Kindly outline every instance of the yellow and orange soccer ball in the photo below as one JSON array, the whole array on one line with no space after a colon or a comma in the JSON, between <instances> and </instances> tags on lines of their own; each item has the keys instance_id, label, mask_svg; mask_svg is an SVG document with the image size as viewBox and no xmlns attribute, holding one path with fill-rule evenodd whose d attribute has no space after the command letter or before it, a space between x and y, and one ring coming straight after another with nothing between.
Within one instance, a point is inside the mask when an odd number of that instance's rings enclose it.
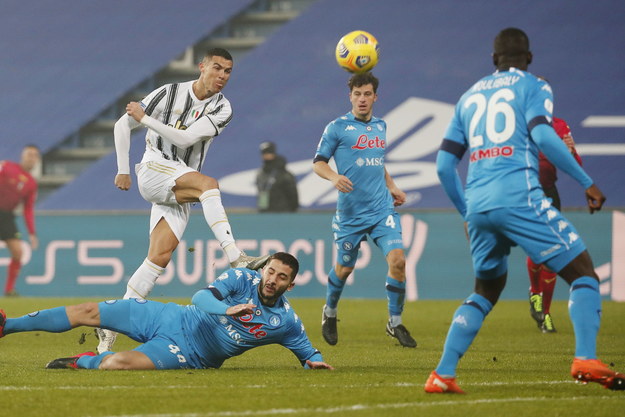
<instances>
[{"instance_id":1,"label":"yellow and orange soccer ball","mask_svg":"<svg viewBox=\"0 0 625 417\"><path fill-rule=\"evenodd\" d=\"M341 67L349 72L356 73L361 73L369 71L377 65L379 57L379 47L378 42L375 37L366 31L356 30L347 34L340 39L337 45L335 54L337 62Z\"/></svg>"}]
</instances>

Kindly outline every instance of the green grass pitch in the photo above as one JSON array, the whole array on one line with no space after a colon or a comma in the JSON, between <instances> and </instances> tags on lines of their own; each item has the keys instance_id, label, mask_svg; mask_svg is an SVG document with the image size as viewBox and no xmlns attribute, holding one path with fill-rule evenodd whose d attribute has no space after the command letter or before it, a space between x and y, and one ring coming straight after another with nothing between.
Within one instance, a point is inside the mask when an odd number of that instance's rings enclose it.
<instances>
[{"instance_id":1,"label":"green grass pitch","mask_svg":"<svg viewBox=\"0 0 625 417\"><path fill-rule=\"evenodd\" d=\"M320 311L323 301L319 299L291 299L292 304L304 322L314 346L321 350L326 361L336 367L335 371L302 370L294 355L280 346L262 347L230 360L219 370L146 371L45 370L48 360L95 349L96 341L91 329L81 328L62 334L35 332L7 336L0 341L0 416L22 417L35 416L151 416L155 417L302 416L539 416L618 416L625 410L625 392L607 390L597 384L576 385L568 373L573 354L574 339L564 300L555 302L552 311L558 334L541 334L529 315L527 301L502 301L496 306L458 368L458 382L469 395L433 395L423 393L423 385L429 373L437 364L451 317L460 301L422 301L407 303L403 321L418 341L417 349L403 348L385 334L386 304L384 300L341 300L339 314L339 344L333 347L326 345L320 334ZM604 302L598 352L603 361L625 372L625 303ZM81 302L85 299L0 298L1 307L11 318L40 309ZM117 350L132 348L136 343L121 335L116 345Z\"/></svg>"}]
</instances>

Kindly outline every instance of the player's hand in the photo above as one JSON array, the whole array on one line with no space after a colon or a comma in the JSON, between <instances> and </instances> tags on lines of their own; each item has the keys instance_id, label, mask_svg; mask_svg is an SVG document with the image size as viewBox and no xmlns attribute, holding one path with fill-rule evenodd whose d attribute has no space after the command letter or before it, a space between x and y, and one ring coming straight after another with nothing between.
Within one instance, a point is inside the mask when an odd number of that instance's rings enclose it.
<instances>
[{"instance_id":1,"label":"player's hand","mask_svg":"<svg viewBox=\"0 0 625 417\"><path fill-rule=\"evenodd\" d=\"M30 234L29 236L30 244L32 249L35 250L37 249L39 245L39 241L37 236L33 234Z\"/></svg>"},{"instance_id":2,"label":"player's hand","mask_svg":"<svg viewBox=\"0 0 625 417\"><path fill-rule=\"evenodd\" d=\"M590 213L592 214L596 211L601 210L602 206L606 199L606 198L598 187L594 184L585 190L586 197Z\"/></svg>"},{"instance_id":3,"label":"player's hand","mask_svg":"<svg viewBox=\"0 0 625 417\"><path fill-rule=\"evenodd\" d=\"M571 153L574 153L575 151L575 143L571 134L570 133L566 133L562 138L564 142L568 148Z\"/></svg>"},{"instance_id":4,"label":"player's hand","mask_svg":"<svg viewBox=\"0 0 625 417\"><path fill-rule=\"evenodd\" d=\"M332 181L332 182L337 190L341 192L347 193L352 191L353 189L353 185L351 181L346 177L342 175L338 175Z\"/></svg>"},{"instance_id":5,"label":"player's hand","mask_svg":"<svg viewBox=\"0 0 625 417\"><path fill-rule=\"evenodd\" d=\"M135 121L140 122L143 117L144 115L145 117L145 112L142 107L138 102L131 102L127 104L126 109L127 114L132 117Z\"/></svg>"},{"instance_id":6,"label":"player's hand","mask_svg":"<svg viewBox=\"0 0 625 417\"><path fill-rule=\"evenodd\" d=\"M115 178L115 186L121 190L125 190L125 191L129 190L129 189L131 185L131 178L129 174L117 174Z\"/></svg>"},{"instance_id":7,"label":"player's hand","mask_svg":"<svg viewBox=\"0 0 625 417\"><path fill-rule=\"evenodd\" d=\"M406 201L406 193L399 189L400 188L395 188L389 190L394 200L394 206L399 206L405 203Z\"/></svg>"},{"instance_id":8,"label":"player's hand","mask_svg":"<svg viewBox=\"0 0 625 417\"><path fill-rule=\"evenodd\" d=\"M254 312L254 308L257 306L253 304L240 304L233 306L229 307L226 311L226 315L234 317L239 317L243 316L247 314L253 314Z\"/></svg>"},{"instance_id":9,"label":"player's hand","mask_svg":"<svg viewBox=\"0 0 625 417\"><path fill-rule=\"evenodd\" d=\"M311 369L323 369L334 370L334 367L324 362L313 362L307 359L306 363L309 367Z\"/></svg>"}]
</instances>

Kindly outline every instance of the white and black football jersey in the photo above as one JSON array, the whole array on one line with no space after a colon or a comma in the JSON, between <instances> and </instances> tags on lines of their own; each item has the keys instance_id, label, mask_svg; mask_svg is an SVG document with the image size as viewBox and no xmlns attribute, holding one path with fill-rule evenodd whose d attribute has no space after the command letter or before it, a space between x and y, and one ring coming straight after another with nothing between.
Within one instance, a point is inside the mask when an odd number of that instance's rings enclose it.
<instances>
[{"instance_id":1,"label":"white and black football jersey","mask_svg":"<svg viewBox=\"0 0 625 417\"><path fill-rule=\"evenodd\" d=\"M140 102L147 115L167 126L193 133L191 143L184 147L176 146L172 140L166 136L166 132L159 133L148 126L146 137L146 149L142 162L157 161L163 158L169 160L177 160L196 170L200 171L208 149L213 139L225 128L232 118L232 109L230 103L221 92L203 100L198 99L194 93L192 88L194 81L182 82L184 83L167 84L153 91Z\"/></svg>"}]
</instances>

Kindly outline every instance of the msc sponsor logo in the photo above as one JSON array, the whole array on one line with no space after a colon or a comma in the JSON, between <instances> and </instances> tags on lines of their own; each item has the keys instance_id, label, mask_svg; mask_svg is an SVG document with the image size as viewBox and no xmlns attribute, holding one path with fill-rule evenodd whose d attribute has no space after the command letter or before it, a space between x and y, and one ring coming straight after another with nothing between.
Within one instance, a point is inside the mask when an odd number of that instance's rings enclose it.
<instances>
[{"instance_id":1,"label":"msc sponsor logo","mask_svg":"<svg viewBox=\"0 0 625 417\"><path fill-rule=\"evenodd\" d=\"M496 158L501 157L511 157L514 153L514 148L511 146L504 146L502 147L496 147L484 149L480 149L475 151L471 153L470 158L471 163L484 159Z\"/></svg>"},{"instance_id":2,"label":"msc sponsor logo","mask_svg":"<svg viewBox=\"0 0 625 417\"><path fill-rule=\"evenodd\" d=\"M383 166L384 164L384 157L379 157L375 158L358 158L355 163L358 167L367 166Z\"/></svg>"}]
</instances>

